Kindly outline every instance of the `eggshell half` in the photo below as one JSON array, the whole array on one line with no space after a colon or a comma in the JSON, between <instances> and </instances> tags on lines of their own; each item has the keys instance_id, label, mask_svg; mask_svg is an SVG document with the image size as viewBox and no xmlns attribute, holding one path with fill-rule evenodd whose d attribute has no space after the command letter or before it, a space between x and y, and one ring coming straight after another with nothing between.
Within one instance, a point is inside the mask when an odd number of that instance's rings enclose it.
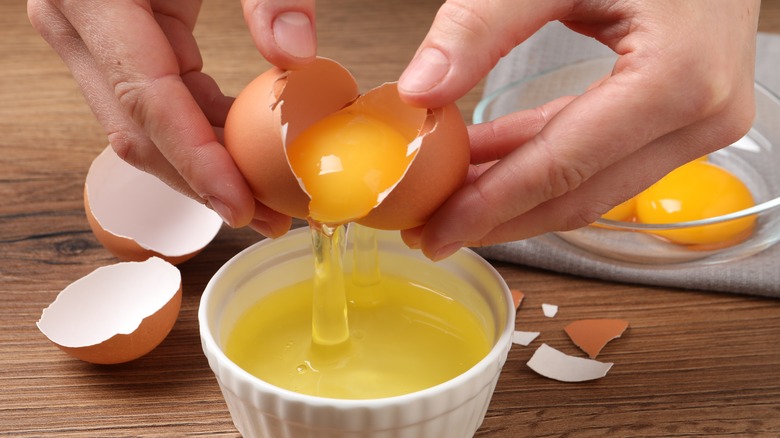
<instances>
[{"instance_id":1,"label":"eggshell half","mask_svg":"<svg viewBox=\"0 0 780 438\"><path fill-rule=\"evenodd\" d=\"M113 364L127 362L145 355L161 343L173 327L180 309L182 290L180 272L175 266L157 257L153 257L143 262L123 262L99 268L63 289L56 298L42 313L37 325L43 334L66 353L84 361L99 364Z\"/></svg>"},{"instance_id":2,"label":"eggshell half","mask_svg":"<svg viewBox=\"0 0 780 438\"><path fill-rule=\"evenodd\" d=\"M421 124L413 125L419 131L415 142L419 142L419 150L403 177L387 196L367 215L356 222L369 227L388 230L402 230L422 225L445 200L462 185L465 180L470 160L469 140L466 125L456 105L451 104L442 108L427 110ZM408 126L413 121L412 114L418 113L421 109L410 107L402 102L398 93L396 83L388 83L368 92L361 99L372 100L366 107L393 109L392 113L388 111L384 116L387 121Z\"/></svg>"},{"instance_id":3,"label":"eggshell half","mask_svg":"<svg viewBox=\"0 0 780 438\"><path fill-rule=\"evenodd\" d=\"M204 205L174 190L154 176L139 170L119 158L109 145L93 162L87 175L84 191L84 201L87 218L93 232L102 245L118 258L125 261L141 261L153 256L161 257L177 265L197 255L218 233L223 223L218 214Z\"/></svg>"},{"instance_id":4,"label":"eggshell half","mask_svg":"<svg viewBox=\"0 0 780 438\"><path fill-rule=\"evenodd\" d=\"M312 123L347 106L354 107L379 118L414 139L408 147L419 149L402 179L378 200L378 204L369 214L355 222L374 228L400 230L421 225L465 180L470 157L469 141L465 123L455 103L438 109L413 108L401 100L395 83L387 83L360 95L353 77L342 65L325 58L319 58L301 70L285 71L274 68L260 75L239 94L228 115L225 126L225 141L226 147L260 202L282 213L303 219L307 218L309 198L290 168L284 148Z\"/></svg>"},{"instance_id":5,"label":"eggshell half","mask_svg":"<svg viewBox=\"0 0 780 438\"><path fill-rule=\"evenodd\" d=\"M270 208L293 217L306 218L309 200L291 171L284 149L285 142L290 142L303 130L316 121L346 106L357 98L359 94L355 80L349 72L336 62L326 58L318 58L303 69L289 71L273 68L261 74L246 86L236 98L227 116L224 132L225 145L258 200Z\"/></svg>"}]
</instances>

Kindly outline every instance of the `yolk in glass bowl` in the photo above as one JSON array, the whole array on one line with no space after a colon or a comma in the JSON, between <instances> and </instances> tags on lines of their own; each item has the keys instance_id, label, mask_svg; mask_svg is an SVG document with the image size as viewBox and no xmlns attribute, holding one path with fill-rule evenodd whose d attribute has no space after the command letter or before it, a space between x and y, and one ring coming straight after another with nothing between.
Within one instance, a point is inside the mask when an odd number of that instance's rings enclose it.
<instances>
[{"instance_id":1,"label":"yolk in glass bowl","mask_svg":"<svg viewBox=\"0 0 780 438\"><path fill-rule=\"evenodd\" d=\"M634 220L636 215L636 197L633 197L616 206L602 216L602 218L615 221L630 222Z\"/></svg>"},{"instance_id":2,"label":"yolk in glass bowl","mask_svg":"<svg viewBox=\"0 0 780 438\"><path fill-rule=\"evenodd\" d=\"M650 187L636 196L636 218L639 223L666 224L699 220L715 217L752 207L755 203L749 190L740 179L723 168L706 161L697 160L679 167ZM745 239L751 233L755 223L755 217L750 216L716 224L686 228L654 231L652 232L677 243L691 245L729 245Z\"/></svg>"}]
</instances>

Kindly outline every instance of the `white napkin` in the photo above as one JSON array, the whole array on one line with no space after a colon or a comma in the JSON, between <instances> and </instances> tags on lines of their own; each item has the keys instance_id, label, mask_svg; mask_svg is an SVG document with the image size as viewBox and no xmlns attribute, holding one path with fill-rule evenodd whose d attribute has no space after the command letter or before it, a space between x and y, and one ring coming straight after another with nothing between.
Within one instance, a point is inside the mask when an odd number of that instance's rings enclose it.
<instances>
[{"instance_id":1,"label":"white napkin","mask_svg":"<svg viewBox=\"0 0 780 438\"><path fill-rule=\"evenodd\" d=\"M754 256L735 261L705 266L692 267L688 266L627 265L593 257L552 234L548 234L530 239L474 249L487 259L516 263L559 272L607 280L652 285L780 297L780 243ZM486 95L499 88L517 80L577 61L614 54L610 50L593 39L576 34L555 21L547 25L501 60L488 77L484 91ZM756 75L757 81L776 93L780 92L780 35L760 33L758 37Z\"/></svg>"}]
</instances>

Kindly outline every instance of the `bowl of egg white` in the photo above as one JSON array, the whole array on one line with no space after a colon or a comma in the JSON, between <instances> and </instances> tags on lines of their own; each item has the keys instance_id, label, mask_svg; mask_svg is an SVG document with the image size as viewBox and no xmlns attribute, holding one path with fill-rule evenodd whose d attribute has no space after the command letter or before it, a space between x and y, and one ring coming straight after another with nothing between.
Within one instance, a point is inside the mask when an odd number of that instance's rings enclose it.
<instances>
[{"instance_id":1,"label":"bowl of egg white","mask_svg":"<svg viewBox=\"0 0 780 438\"><path fill-rule=\"evenodd\" d=\"M746 135L731 145L679 167L645 190L608 212L590 226L552 234L595 257L616 263L632 265L699 266L741 259L758 253L774 245L780 238L780 153L780 99L760 84L755 83L756 115L751 129ZM515 111L533 108L563 95L579 95L591 84L610 72L614 65L615 57L597 58L571 64L506 85L485 96L475 109L473 123L482 123Z\"/></svg>"},{"instance_id":2,"label":"bowl of egg white","mask_svg":"<svg viewBox=\"0 0 780 438\"><path fill-rule=\"evenodd\" d=\"M202 296L199 316L202 345L238 431L245 437L294 438L345 437L471 437L482 423L511 344L515 312L510 292L500 275L483 259L466 248L437 264L405 246L397 232L374 230L351 224L345 236L336 236L332 245L314 245L326 249L324 258L311 242L319 240L309 228L299 228L278 239L261 241L235 256L214 275Z\"/></svg>"}]
</instances>

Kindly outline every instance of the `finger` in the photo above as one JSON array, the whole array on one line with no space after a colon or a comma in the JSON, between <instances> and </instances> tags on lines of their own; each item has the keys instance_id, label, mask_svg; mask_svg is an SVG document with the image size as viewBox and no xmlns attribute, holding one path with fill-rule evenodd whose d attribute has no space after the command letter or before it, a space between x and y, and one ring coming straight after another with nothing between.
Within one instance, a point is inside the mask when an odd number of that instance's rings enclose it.
<instances>
[{"instance_id":1,"label":"finger","mask_svg":"<svg viewBox=\"0 0 780 438\"><path fill-rule=\"evenodd\" d=\"M141 170L152 173L177 191L196 199L200 199L141 129L125 115L113 93L81 38L62 13L45 1L29 1L28 6L28 14L33 25L64 61L79 86L96 118L107 133L109 143L116 145L115 149L123 159Z\"/></svg>"},{"instance_id":2,"label":"finger","mask_svg":"<svg viewBox=\"0 0 780 438\"><path fill-rule=\"evenodd\" d=\"M562 231L574 229L590 224L613 207L642 191L674 169L685 163L735 142L749 130L755 111L753 93L744 93L742 98L721 112L662 137L593 176L579 188L544 203L494 229L480 240L479 245L522 239L550 231Z\"/></svg>"},{"instance_id":3,"label":"finger","mask_svg":"<svg viewBox=\"0 0 780 438\"><path fill-rule=\"evenodd\" d=\"M403 99L410 104L423 107L439 107L456 100L478 83L497 62L503 56L550 20L563 14L572 2L568 0L553 0L542 2L531 0L501 0L489 2L476 2L465 0L448 0L439 10L427 35L409 65L400 77L398 87Z\"/></svg>"},{"instance_id":4,"label":"finger","mask_svg":"<svg viewBox=\"0 0 780 438\"><path fill-rule=\"evenodd\" d=\"M177 56L151 10L127 2L113 2L102 6L100 18L77 10L64 10L63 14L77 31L120 105L138 126L142 126L151 140L195 192L215 209L232 227L248 224L253 215L254 201L248 187L224 148L218 143L213 129L179 75L199 70L199 55ZM122 35L127 37L110 42L104 35ZM134 152L122 151L123 146L114 144L122 155L131 156ZM179 31L187 31L189 26L183 25ZM171 38L182 43L186 38ZM167 25L168 36L174 30ZM189 50L198 51L196 45Z\"/></svg>"},{"instance_id":5,"label":"finger","mask_svg":"<svg viewBox=\"0 0 780 438\"><path fill-rule=\"evenodd\" d=\"M255 215L248 226L266 237L275 238L282 236L291 228L292 222L292 218L275 211L256 200Z\"/></svg>"},{"instance_id":6,"label":"finger","mask_svg":"<svg viewBox=\"0 0 780 438\"><path fill-rule=\"evenodd\" d=\"M313 60L316 54L315 0L242 0L244 17L257 48L267 60L278 67L285 69L297 68Z\"/></svg>"},{"instance_id":7,"label":"finger","mask_svg":"<svg viewBox=\"0 0 780 438\"><path fill-rule=\"evenodd\" d=\"M495 120L468 127L470 142L472 163L482 163L500 159L538 134L547 123L564 107L573 100L575 96L565 96L547 103L539 107L509 114Z\"/></svg>"},{"instance_id":8,"label":"finger","mask_svg":"<svg viewBox=\"0 0 780 438\"><path fill-rule=\"evenodd\" d=\"M401 230L401 235L402 239L407 246L413 249L421 249L421 244L422 234L426 227L425 224L417 227L404 230ZM497 161L491 161L470 165L464 182L463 184L467 185L472 183L478 179L484 172L494 165L498 163Z\"/></svg>"},{"instance_id":9,"label":"finger","mask_svg":"<svg viewBox=\"0 0 780 438\"><path fill-rule=\"evenodd\" d=\"M199 71L191 71L182 75L182 80L207 118L210 124L214 127L224 128L225 121L230 108L235 99L224 95L212 77Z\"/></svg>"}]
</instances>

